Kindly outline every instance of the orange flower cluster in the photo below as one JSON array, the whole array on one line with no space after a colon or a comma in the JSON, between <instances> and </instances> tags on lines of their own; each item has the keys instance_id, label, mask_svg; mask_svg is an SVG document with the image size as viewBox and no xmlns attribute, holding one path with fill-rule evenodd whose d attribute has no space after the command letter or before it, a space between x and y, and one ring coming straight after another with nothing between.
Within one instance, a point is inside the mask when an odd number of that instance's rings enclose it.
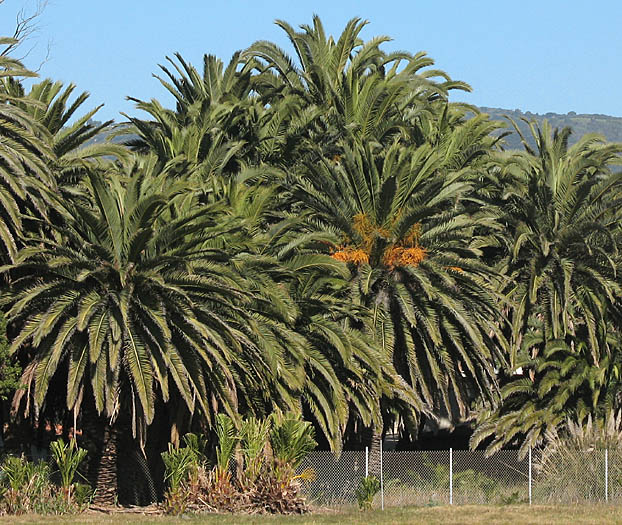
<instances>
[{"instance_id":1,"label":"orange flower cluster","mask_svg":"<svg viewBox=\"0 0 622 525\"><path fill-rule=\"evenodd\" d=\"M366 214L360 213L353 217L353 226L355 230L361 237L360 243L356 246L349 245L351 239L346 239L343 245L330 256L342 262L358 264L369 263L369 256L376 238L381 237L388 241L391 235L389 229L376 225ZM421 234L421 225L418 223L413 225L399 244L392 244L385 251L383 257L383 264L392 269L398 266L417 266L427 257L427 250L419 245L419 241Z\"/></svg>"},{"instance_id":2,"label":"orange flower cluster","mask_svg":"<svg viewBox=\"0 0 622 525\"><path fill-rule=\"evenodd\" d=\"M358 264L364 263L368 263L369 259L369 255L363 250L359 248L345 247L331 254L331 257L342 262Z\"/></svg>"},{"instance_id":3,"label":"orange flower cluster","mask_svg":"<svg viewBox=\"0 0 622 525\"><path fill-rule=\"evenodd\" d=\"M462 268L454 266L448 266L447 269L455 272L462 273L465 271Z\"/></svg>"},{"instance_id":4,"label":"orange flower cluster","mask_svg":"<svg viewBox=\"0 0 622 525\"><path fill-rule=\"evenodd\" d=\"M425 258L427 254L427 250L419 246L416 246L408 248L397 246L392 246L385 251L383 259L384 264L391 269L397 266L418 266Z\"/></svg>"},{"instance_id":5,"label":"orange flower cluster","mask_svg":"<svg viewBox=\"0 0 622 525\"><path fill-rule=\"evenodd\" d=\"M374 237L377 235L386 238L390 236L390 232L385 228L379 226L373 223L366 214L360 213L354 216L353 226L362 238L362 247L368 252L370 251L374 241Z\"/></svg>"}]
</instances>

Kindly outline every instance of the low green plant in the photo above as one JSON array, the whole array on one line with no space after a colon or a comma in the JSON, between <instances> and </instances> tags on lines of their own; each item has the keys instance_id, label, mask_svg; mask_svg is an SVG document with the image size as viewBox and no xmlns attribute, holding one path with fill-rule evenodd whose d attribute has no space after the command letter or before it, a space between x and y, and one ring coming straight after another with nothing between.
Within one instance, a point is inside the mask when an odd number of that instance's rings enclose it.
<instances>
[{"instance_id":1,"label":"low green plant","mask_svg":"<svg viewBox=\"0 0 622 525\"><path fill-rule=\"evenodd\" d=\"M61 481L61 487L65 493L67 498L71 499L74 486L74 480L81 464L86 458L87 454L86 450L78 447L74 439L71 440L66 444L62 438L54 441L50 445L50 450L52 458L57 466Z\"/></svg>"},{"instance_id":2,"label":"low green plant","mask_svg":"<svg viewBox=\"0 0 622 525\"><path fill-rule=\"evenodd\" d=\"M195 474L199 466L199 458L196 447L191 445L195 445L197 441L190 439L191 446L176 448L169 442L168 451L161 454L165 467L165 480L168 484L168 489L165 497L164 508L167 513L176 515L184 513L190 499L190 495L186 489L187 484L191 475Z\"/></svg>"},{"instance_id":3,"label":"low green plant","mask_svg":"<svg viewBox=\"0 0 622 525\"><path fill-rule=\"evenodd\" d=\"M270 420L266 419L262 420L253 417L249 417L242 422L240 433L241 437L241 450L243 455L244 469L240 477L242 483L250 488L255 484L261 473L266 459L265 447L268 441L268 435L270 428Z\"/></svg>"},{"instance_id":4,"label":"low green plant","mask_svg":"<svg viewBox=\"0 0 622 525\"><path fill-rule=\"evenodd\" d=\"M18 515L27 513L42 514L63 514L80 512L86 508L90 502L92 491L89 485L77 485L69 484L69 490L52 482L51 478L52 470L49 464L43 461L31 462L22 456L6 456L0 465L0 514Z\"/></svg>"},{"instance_id":5,"label":"low green plant","mask_svg":"<svg viewBox=\"0 0 622 525\"><path fill-rule=\"evenodd\" d=\"M0 467L1 476L0 479L6 488L16 490L21 490L25 488L32 488L35 492L39 492L41 488L49 482L51 470L48 464L42 461L36 462L30 462L23 456L6 456Z\"/></svg>"},{"instance_id":6,"label":"low green plant","mask_svg":"<svg viewBox=\"0 0 622 525\"><path fill-rule=\"evenodd\" d=\"M240 497L240 492L234 483L230 467L240 440L234 421L228 416L224 414L217 414L215 422L215 431L218 442L216 446L216 464L210 471L205 473L205 484L199 488L207 493L205 500L214 508L226 512L234 511L239 503Z\"/></svg>"},{"instance_id":7,"label":"low green plant","mask_svg":"<svg viewBox=\"0 0 622 525\"><path fill-rule=\"evenodd\" d=\"M498 481L479 471L471 469L464 470L455 472L453 477L454 489L459 490L463 489L475 493L479 491L483 494L486 502L490 502L496 492L498 492L499 485Z\"/></svg>"},{"instance_id":8,"label":"low green plant","mask_svg":"<svg viewBox=\"0 0 622 525\"><path fill-rule=\"evenodd\" d=\"M256 491L252 495L252 499L255 505L267 512L285 514L306 512L307 508L305 498L300 495L300 490L302 482L315 480L315 472L311 469L306 469L297 475L297 471L308 454L317 444L314 435L314 430L310 423L302 420L298 414L292 413L283 414L275 413L270 418L269 444L272 451L272 460L267 462Z\"/></svg>"},{"instance_id":9,"label":"low green plant","mask_svg":"<svg viewBox=\"0 0 622 525\"><path fill-rule=\"evenodd\" d=\"M183 447L177 448L169 443L167 452L162 453L162 457L165 465L165 480L168 484L170 490L175 491L181 486L182 482L188 479L193 470L197 469L198 463L195 451L188 447Z\"/></svg>"},{"instance_id":10,"label":"low green plant","mask_svg":"<svg viewBox=\"0 0 622 525\"><path fill-rule=\"evenodd\" d=\"M300 494L301 482L313 479L315 473L310 469L297 473L304 458L316 445L313 427L296 415L290 414L274 416L263 420L251 417L237 425L228 415L220 414L215 417L214 431L218 440L215 449L216 461L212 468L208 468L202 452L205 448L205 441L201 436L189 435L184 438L185 447L177 448L170 445L168 451L162 454L166 469L166 478L168 489L165 496L164 509L171 514L179 514L189 511L204 511L233 512L243 510L252 512L289 513L299 513L307 511L306 501Z\"/></svg>"},{"instance_id":11,"label":"low green plant","mask_svg":"<svg viewBox=\"0 0 622 525\"><path fill-rule=\"evenodd\" d=\"M519 493L519 491L514 491L509 494L509 495L501 497L501 501L500 499L502 505L515 505L522 502L522 499Z\"/></svg>"},{"instance_id":12,"label":"low green plant","mask_svg":"<svg viewBox=\"0 0 622 525\"><path fill-rule=\"evenodd\" d=\"M217 437L218 443L216 447L216 468L223 473L229 470L230 463L240 438L236 434L236 428L231 418L224 414L217 414L215 424L215 432Z\"/></svg>"},{"instance_id":13,"label":"low green plant","mask_svg":"<svg viewBox=\"0 0 622 525\"><path fill-rule=\"evenodd\" d=\"M368 475L361 479L355 493L360 510L371 510L374 498L381 488L380 480L375 475Z\"/></svg>"},{"instance_id":14,"label":"low green plant","mask_svg":"<svg viewBox=\"0 0 622 525\"><path fill-rule=\"evenodd\" d=\"M275 460L279 463L291 466L294 470L298 468L305 457L316 447L317 443L314 436L314 430L310 423L302 420L297 416L293 414L288 414L284 415L272 415L272 427L270 433L270 442Z\"/></svg>"},{"instance_id":15,"label":"low green plant","mask_svg":"<svg viewBox=\"0 0 622 525\"><path fill-rule=\"evenodd\" d=\"M502 498L506 497L509 490L513 488L479 470L471 469L453 470L453 489L460 493L468 493L474 498L483 503L501 502ZM407 470L408 481L403 483L402 491L409 487L417 490L419 494L432 493L438 498L440 493L444 498L449 487L450 469L448 464L435 462L430 459L427 454L424 454L424 469L421 471ZM385 493L387 492L386 487L392 480L385 480Z\"/></svg>"},{"instance_id":16,"label":"low green plant","mask_svg":"<svg viewBox=\"0 0 622 525\"><path fill-rule=\"evenodd\" d=\"M185 447L191 450L195 455L197 459L197 462L204 462L206 459L205 452L207 445L207 440L205 436L201 434L197 434L188 432L183 436L183 440Z\"/></svg>"}]
</instances>

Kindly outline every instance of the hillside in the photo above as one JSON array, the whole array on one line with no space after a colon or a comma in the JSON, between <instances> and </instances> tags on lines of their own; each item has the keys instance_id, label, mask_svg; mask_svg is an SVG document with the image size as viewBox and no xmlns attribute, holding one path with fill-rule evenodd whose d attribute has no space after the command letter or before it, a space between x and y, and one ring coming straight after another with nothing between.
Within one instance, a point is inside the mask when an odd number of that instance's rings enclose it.
<instances>
[{"instance_id":1,"label":"hillside","mask_svg":"<svg viewBox=\"0 0 622 525\"><path fill-rule=\"evenodd\" d=\"M521 118L539 121L548 120L553 127L562 128L568 126L572 128L573 133L570 139L571 144L575 143L582 135L589 133L595 133L603 135L611 142L622 142L622 118L599 114L579 114L572 112L565 114L548 113L544 114L537 114L516 109L512 110L499 108L479 107L480 111L488 114L494 119L506 122L509 130L513 130L504 116L512 118L527 137L529 136L527 124ZM512 134L506 137L506 149L522 149L518 135L513 131ZM129 140L136 137L128 136L118 136L112 140L117 143ZM105 135L93 138L90 143L106 141Z\"/></svg>"},{"instance_id":2,"label":"hillside","mask_svg":"<svg viewBox=\"0 0 622 525\"><path fill-rule=\"evenodd\" d=\"M528 126L521 118L539 121L548 120L553 127L562 128L568 126L574 130L570 140L571 144L577 141L583 135L589 133L597 133L602 135L612 142L622 142L622 118L598 114L579 114L572 112L565 114L548 113L544 114L538 114L516 110L510 110L498 108L480 107L481 111L490 115L493 119L506 121L505 116L512 118L523 132L527 132ZM521 149L519 137L515 132L506 137L507 149Z\"/></svg>"}]
</instances>

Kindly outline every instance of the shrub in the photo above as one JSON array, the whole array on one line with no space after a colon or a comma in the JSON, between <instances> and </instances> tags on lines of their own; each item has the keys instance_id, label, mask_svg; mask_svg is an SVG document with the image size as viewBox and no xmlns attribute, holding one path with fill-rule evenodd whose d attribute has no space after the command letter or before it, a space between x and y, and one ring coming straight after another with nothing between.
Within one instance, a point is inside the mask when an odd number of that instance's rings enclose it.
<instances>
[{"instance_id":1,"label":"shrub","mask_svg":"<svg viewBox=\"0 0 622 525\"><path fill-rule=\"evenodd\" d=\"M51 455L58 468L61 481L61 487L67 499L71 501L72 495L72 491L74 487L74 479L78 471L80 464L86 459L87 451L78 447L74 439L66 444L63 439L59 439L50 443L50 449Z\"/></svg>"},{"instance_id":2,"label":"shrub","mask_svg":"<svg viewBox=\"0 0 622 525\"><path fill-rule=\"evenodd\" d=\"M0 465L0 514L23 514L27 513L46 514L62 514L79 512L85 509L90 502L92 491L89 485L74 484L73 480L79 463L85 458L82 449L61 443L51 446L52 455L58 466L61 479L61 487L51 481L52 470L49 464L43 461L31 462L24 457L6 456Z\"/></svg>"},{"instance_id":3,"label":"shrub","mask_svg":"<svg viewBox=\"0 0 622 525\"><path fill-rule=\"evenodd\" d=\"M303 513L308 510L305 499L300 494L301 482L314 480L314 472L308 469L299 474L295 474L303 460L317 444L314 438L314 431L311 425L292 414L283 415L275 414L270 418L268 426L269 430L269 445L272 450L272 458L267 457L260 478L253 491L249 494L253 511L284 514L295 513Z\"/></svg>"},{"instance_id":4,"label":"shrub","mask_svg":"<svg viewBox=\"0 0 622 525\"><path fill-rule=\"evenodd\" d=\"M379 492L381 487L379 479L373 475L369 475L362 478L356 491L356 496L359 507L362 510L371 510L374 497Z\"/></svg>"},{"instance_id":5,"label":"shrub","mask_svg":"<svg viewBox=\"0 0 622 525\"><path fill-rule=\"evenodd\" d=\"M0 507L3 513L10 514L21 514L29 512L38 512L42 510L43 503L51 498L50 470L49 465L43 462L32 463L22 457L7 456L0 466L0 473L1 494Z\"/></svg>"},{"instance_id":6,"label":"shrub","mask_svg":"<svg viewBox=\"0 0 622 525\"><path fill-rule=\"evenodd\" d=\"M281 513L305 512L307 508L305 500L300 494L301 482L313 479L313 472L309 469L299 474L295 473L305 457L316 445L311 425L292 415L274 416L264 420L249 418L241 422L239 434L233 422L228 416L220 414L216 419L215 430L218 441L216 448L216 463L209 469L204 455L197 454L197 450L204 448L205 441L199 435L184 439L185 446L176 450L171 444L167 453L163 453L168 485L164 507L169 514L181 514L187 510L198 511ZM238 462L233 476L232 464L237 452Z\"/></svg>"},{"instance_id":7,"label":"shrub","mask_svg":"<svg viewBox=\"0 0 622 525\"><path fill-rule=\"evenodd\" d=\"M165 495L164 508L165 512L176 515L184 513L191 500L192 493L187 490L187 486L197 475L204 457L200 449L203 440L193 434L185 436L184 442L186 446L181 448L176 448L169 442L168 452L161 453L165 467L165 480L168 485L168 489Z\"/></svg>"}]
</instances>

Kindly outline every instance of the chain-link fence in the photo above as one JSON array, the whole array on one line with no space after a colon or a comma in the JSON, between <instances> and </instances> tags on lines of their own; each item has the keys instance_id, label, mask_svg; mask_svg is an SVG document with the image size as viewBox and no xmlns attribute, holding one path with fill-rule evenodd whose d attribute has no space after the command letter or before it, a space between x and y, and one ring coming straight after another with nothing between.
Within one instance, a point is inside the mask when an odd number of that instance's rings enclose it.
<instances>
[{"instance_id":1,"label":"chain-link fence","mask_svg":"<svg viewBox=\"0 0 622 525\"><path fill-rule=\"evenodd\" d=\"M517 450L503 450L489 456L483 451L456 450L434 451L384 451L379 462L372 463L370 454L365 451L345 451L338 455L327 452L315 452L308 456L300 469L312 469L315 473L315 480L304 484L304 491L311 502L317 506L330 507L353 506L357 504L356 491L366 474L376 475L381 481L381 490L374 500L374 505L380 507L393 506L459 504L571 503L608 501L622 504L622 451L595 450L586 451L566 451L562 454L548 456L535 451L522 458Z\"/></svg>"},{"instance_id":2,"label":"chain-link fence","mask_svg":"<svg viewBox=\"0 0 622 525\"><path fill-rule=\"evenodd\" d=\"M305 484L304 489L308 498L317 505L331 507L338 507L356 504L356 490L366 473L366 451L343 451L339 456L329 452L315 452L310 454L301 466L301 470L312 469L314 473L314 481Z\"/></svg>"}]
</instances>

